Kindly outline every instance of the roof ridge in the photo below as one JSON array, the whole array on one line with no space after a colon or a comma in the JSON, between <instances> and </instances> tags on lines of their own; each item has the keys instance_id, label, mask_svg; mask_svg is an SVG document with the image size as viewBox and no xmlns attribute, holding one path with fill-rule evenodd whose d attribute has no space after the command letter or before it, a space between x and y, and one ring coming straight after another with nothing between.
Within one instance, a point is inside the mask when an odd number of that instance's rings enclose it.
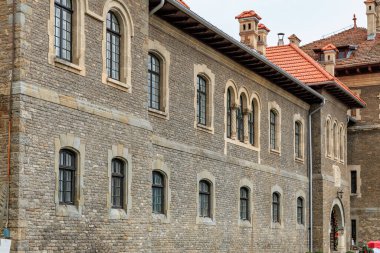
<instances>
[{"instance_id":1,"label":"roof ridge","mask_svg":"<svg viewBox=\"0 0 380 253\"><path fill-rule=\"evenodd\" d=\"M333 76L329 73L318 63L305 52L298 47L292 44L288 45L293 48L296 51L305 59L315 67L329 80L334 80L334 76Z\"/></svg>"}]
</instances>

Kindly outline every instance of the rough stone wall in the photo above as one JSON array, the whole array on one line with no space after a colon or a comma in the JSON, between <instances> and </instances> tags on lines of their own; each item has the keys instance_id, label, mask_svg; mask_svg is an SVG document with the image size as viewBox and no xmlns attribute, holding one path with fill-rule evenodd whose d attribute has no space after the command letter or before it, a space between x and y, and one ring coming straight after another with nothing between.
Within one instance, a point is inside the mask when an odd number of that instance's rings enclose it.
<instances>
[{"instance_id":1,"label":"rough stone wall","mask_svg":"<svg viewBox=\"0 0 380 253\"><path fill-rule=\"evenodd\" d=\"M332 117L332 122L336 119L338 123L344 123L345 133L347 133L347 107L322 89L321 93L325 96L327 102L320 112L316 113L313 117L313 121L312 125L313 131L313 193L314 239L314 250L320 250L324 252L329 252L330 244L330 219L334 201L338 201L337 194L339 189L343 189L343 197L340 201L343 207L345 228L346 251L350 245L351 230L350 215L350 198L349 173L347 167L347 145L344 145L344 162L339 161L334 158L330 158L326 157L326 149L325 140L326 136L325 125L328 114ZM335 184L335 172L333 166L338 166L340 170L341 185L338 188Z\"/></svg>"}]
</instances>

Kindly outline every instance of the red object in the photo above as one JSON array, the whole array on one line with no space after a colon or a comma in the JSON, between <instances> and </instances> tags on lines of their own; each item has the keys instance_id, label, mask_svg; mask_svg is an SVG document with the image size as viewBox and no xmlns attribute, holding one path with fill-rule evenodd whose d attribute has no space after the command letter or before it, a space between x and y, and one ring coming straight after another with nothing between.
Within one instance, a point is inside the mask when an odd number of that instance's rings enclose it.
<instances>
[{"instance_id":1,"label":"red object","mask_svg":"<svg viewBox=\"0 0 380 253\"><path fill-rule=\"evenodd\" d=\"M368 242L368 247L372 249L380 249L380 241L372 241Z\"/></svg>"}]
</instances>

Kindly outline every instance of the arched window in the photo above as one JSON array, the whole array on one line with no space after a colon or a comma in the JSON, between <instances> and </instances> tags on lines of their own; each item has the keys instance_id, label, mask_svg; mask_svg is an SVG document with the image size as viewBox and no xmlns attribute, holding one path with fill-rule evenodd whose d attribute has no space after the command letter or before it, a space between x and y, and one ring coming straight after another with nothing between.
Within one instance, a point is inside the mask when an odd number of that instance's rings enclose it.
<instances>
[{"instance_id":1,"label":"arched window","mask_svg":"<svg viewBox=\"0 0 380 253\"><path fill-rule=\"evenodd\" d=\"M107 32L106 37L107 35L106 46L106 59L107 73L108 77L120 81L120 56L121 40L120 27L119 22L115 14L111 10L107 15L107 20L106 24Z\"/></svg>"},{"instance_id":2,"label":"arched window","mask_svg":"<svg viewBox=\"0 0 380 253\"><path fill-rule=\"evenodd\" d=\"M240 96L240 104L239 108L238 108L236 113L237 129L237 136L239 141L244 142L244 118L243 111L244 109L243 98L244 97Z\"/></svg>"},{"instance_id":3,"label":"arched window","mask_svg":"<svg viewBox=\"0 0 380 253\"><path fill-rule=\"evenodd\" d=\"M111 174L112 172L111 179L111 191L112 207L121 209L124 205L123 201L124 199L125 179L124 180L125 174L125 166L123 161L119 159L114 159L112 160L111 169L112 169Z\"/></svg>"},{"instance_id":4,"label":"arched window","mask_svg":"<svg viewBox=\"0 0 380 253\"><path fill-rule=\"evenodd\" d=\"M330 156L331 154L331 143L330 145L331 141L331 123L329 119L326 122L326 141L325 146L326 144L327 155Z\"/></svg>"},{"instance_id":5,"label":"arched window","mask_svg":"<svg viewBox=\"0 0 380 253\"><path fill-rule=\"evenodd\" d=\"M249 114L248 122L249 126L249 138L250 144L255 145L255 130L256 132L255 125L255 113L256 111L255 104L252 100L252 110Z\"/></svg>"},{"instance_id":6,"label":"arched window","mask_svg":"<svg viewBox=\"0 0 380 253\"><path fill-rule=\"evenodd\" d=\"M205 125L207 125L207 114L206 116L207 108L207 83L206 79L201 76L198 75L197 78L197 114L198 124Z\"/></svg>"},{"instance_id":7,"label":"arched window","mask_svg":"<svg viewBox=\"0 0 380 253\"><path fill-rule=\"evenodd\" d=\"M280 223L280 194L278 192L274 192L272 198L272 219L274 223Z\"/></svg>"},{"instance_id":8,"label":"arched window","mask_svg":"<svg viewBox=\"0 0 380 253\"><path fill-rule=\"evenodd\" d=\"M55 0L55 49L57 57L70 62L72 61L72 16L73 12L71 0Z\"/></svg>"},{"instance_id":9,"label":"arched window","mask_svg":"<svg viewBox=\"0 0 380 253\"><path fill-rule=\"evenodd\" d=\"M164 212L164 207L165 195L164 197L165 191L165 186L164 177L162 173L155 171L154 171L152 175L152 199L153 213L163 214Z\"/></svg>"},{"instance_id":10,"label":"arched window","mask_svg":"<svg viewBox=\"0 0 380 253\"><path fill-rule=\"evenodd\" d=\"M246 187L242 187L240 190L240 219L245 220L249 220L249 191Z\"/></svg>"},{"instance_id":11,"label":"arched window","mask_svg":"<svg viewBox=\"0 0 380 253\"><path fill-rule=\"evenodd\" d=\"M231 91L229 88L227 91L227 137L230 138L231 138L232 132L232 116L231 118L232 110L232 104Z\"/></svg>"},{"instance_id":12,"label":"arched window","mask_svg":"<svg viewBox=\"0 0 380 253\"><path fill-rule=\"evenodd\" d=\"M211 188L210 183L204 180L203 180L199 182L199 213L200 217L210 217L211 213Z\"/></svg>"},{"instance_id":13,"label":"arched window","mask_svg":"<svg viewBox=\"0 0 380 253\"><path fill-rule=\"evenodd\" d=\"M333 147L333 153L334 157L338 157L338 142L337 144L338 140L337 135L338 134L337 129L337 125L338 124L334 123L333 128L333 141L332 139Z\"/></svg>"},{"instance_id":14,"label":"arched window","mask_svg":"<svg viewBox=\"0 0 380 253\"><path fill-rule=\"evenodd\" d=\"M298 121L296 122L295 123L295 134L294 138L295 142L295 152L296 158L302 158L301 145L301 132L302 126L300 122Z\"/></svg>"},{"instance_id":15,"label":"arched window","mask_svg":"<svg viewBox=\"0 0 380 253\"><path fill-rule=\"evenodd\" d=\"M344 149L345 143L345 134L343 130L343 127L341 127L340 130L340 160L343 161L344 161L345 155Z\"/></svg>"},{"instance_id":16,"label":"arched window","mask_svg":"<svg viewBox=\"0 0 380 253\"><path fill-rule=\"evenodd\" d=\"M297 220L298 224L303 225L304 223L304 211L303 213L304 205L304 201L302 197L298 197L297 200Z\"/></svg>"},{"instance_id":17,"label":"arched window","mask_svg":"<svg viewBox=\"0 0 380 253\"><path fill-rule=\"evenodd\" d=\"M275 110L271 110L270 113L270 148L274 150L277 149L277 137L276 139L277 132L276 134L277 128L277 113Z\"/></svg>"},{"instance_id":18,"label":"arched window","mask_svg":"<svg viewBox=\"0 0 380 253\"><path fill-rule=\"evenodd\" d=\"M71 151L63 148L60 152L59 163L59 202L62 204L66 204L73 205L74 203L75 193L76 163L76 157L75 153Z\"/></svg>"},{"instance_id":19,"label":"arched window","mask_svg":"<svg viewBox=\"0 0 380 253\"><path fill-rule=\"evenodd\" d=\"M160 60L154 55L150 53L149 55L148 70L148 83L149 103L149 107L158 110L162 109L161 108L160 102L161 100L161 67Z\"/></svg>"}]
</instances>

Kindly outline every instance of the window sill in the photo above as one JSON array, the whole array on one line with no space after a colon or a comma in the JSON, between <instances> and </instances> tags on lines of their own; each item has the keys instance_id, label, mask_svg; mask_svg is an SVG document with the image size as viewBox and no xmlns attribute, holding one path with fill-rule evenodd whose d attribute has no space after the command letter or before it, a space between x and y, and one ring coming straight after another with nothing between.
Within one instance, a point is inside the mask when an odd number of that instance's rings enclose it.
<instances>
[{"instance_id":1,"label":"window sill","mask_svg":"<svg viewBox=\"0 0 380 253\"><path fill-rule=\"evenodd\" d=\"M200 225L203 225L201 224L206 225L215 226L216 224L215 220L211 219L213 218L207 217L201 217L197 216L197 221L196 223Z\"/></svg>"},{"instance_id":2,"label":"window sill","mask_svg":"<svg viewBox=\"0 0 380 253\"><path fill-rule=\"evenodd\" d=\"M106 82L106 84L123 91L127 92L131 92L131 86L129 84L107 77Z\"/></svg>"},{"instance_id":3,"label":"window sill","mask_svg":"<svg viewBox=\"0 0 380 253\"><path fill-rule=\"evenodd\" d=\"M274 229L282 229L283 228L282 224L278 222L273 222L272 220L271 224L271 228Z\"/></svg>"},{"instance_id":4,"label":"window sill","mask_svg":"<svg viewBox=\"0 0 380 253\"><path fill-rule=\"evenodd\" d=\"M300 158L296 157L295 160L296 162L304 164L302 163L306 162L304 160L304 158Z\"/></svg>"},{"instance_id":5,"label":"window sill","mask_svg":"<svg viewBox=\"0 0 380 253\"><path fill-rule=\"evenodd\" d=\"M260 151L260 148L257 147L249 143L240 142L239 140L235 140L228 138L227 138L224 140L228 143L229 143L242 147L258 152Z\"/></svg>"},{"instance_id":6,"label":"window sill","mask_svg":"<svg viewBox=\"0 0 380 253\"><path fill-rule=\"evenodd\" d=\"M238 224L240 227L252 228L252 222L251 224L250 220L245 220L239 219Z\"/></svg>"},{"instance_id":7,"label":"window sill","mask_svg":"<svg viewBox=\"0 0 380 253\"><path fill-rule=\"evenodd\" d=\"M56 216L65 217L71 217L80 218L81 216L80 212L77 206L73 205L71 205L59 204L56 208Z\"/></svg>"},{"instance_id":8,"label":"window sill","mask_svg":"<svg viewBox=\"0 0 380 253\"><path fill-rule=\"evenodd\" d=\"M214 130L214 129L208 126L203 125L198 123L196 126L197 130L203 131L204 132L213 134Z\"/></svg>"},{"instance_id":9,"label":"window sill","mask_svg":"<svg viewBox=\"0 0 380 253\"><path fill-rule=\"evenodd\" d=\"M279 150L275 149L270 149L270 153L273 154L280 156L281 156L281 152Z\"/></svg>"},{"instance_id":10,"label":"window sill","mask_svg":"<svg viewBox=\"0 0 380 253\"><path fill-rule=\"evenodd\" d=\"M167 215L163 214L156 213L152 213L152 222L155 223L167 224L170 223L170 220Z\"/></svg>"},{"instance_id":11,"label":"window sill","mask_svg":"<svg viewBox=\"0 0 380 253\"><path fill-rule=\"evenodd\" d=\"M128 217L127 212L123 209L121 209L111 208L109 212L109 218L112 220L123 220L128 219Z\"/></svg>"},{"instance_id":12,"label":"window sill","mask_svg":"<svg viewBox=\"0 0 380 253\"><path fill-rule=\"evenodd\" d=\"M163 111L151 108L148 108L148 111L150 115L154 116L159 118L168 120L168 113Z\"/></svg>"},{"instance_id":13,"label":"window sill","mask_svg":"<svg viewBox=\"0 0 380 253\"><path fill-rule=\"evenodd\" d=\"M306 230L306 228L305 224L298 224L297 222L296 229L299 230Z\"/></svg>"},{"instance_id":14,"label":"window sill","mask_svg":"<svg viewBox=\"0 0 380 253\"><path fill-rule=\"evenodd\" d=\"M78 65L68 61L61 59L57 57L55 57L54 60L54 66L55 66L62 69L72 72L79 75L85 76L84 69L84 68Z\"/></svg>"}]
</instances>

